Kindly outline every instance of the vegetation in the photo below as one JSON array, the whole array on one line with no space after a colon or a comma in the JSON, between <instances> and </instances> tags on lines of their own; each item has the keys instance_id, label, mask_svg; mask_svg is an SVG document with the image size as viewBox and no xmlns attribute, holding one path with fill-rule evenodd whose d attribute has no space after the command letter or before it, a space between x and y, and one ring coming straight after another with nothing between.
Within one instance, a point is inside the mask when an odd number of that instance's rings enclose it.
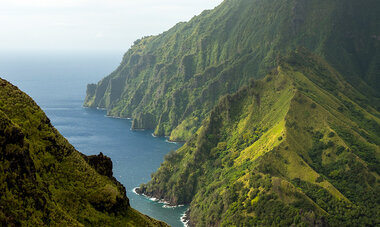
<instances>
[{"instance_id":1,"label":"vegetation","mask_svg":"<svg viewBox=\"0 0 380 227\"><path fill-rule=\"evenodd\" d=\"M352 0L225 0L221 5L198 16L186 23L180 23L165 33L137 40L125 55L121 64L114 72L99 82L88 86L85 106L106 108L109 115L134 118L132 128L151 128L158 135L170 136L171 140L187 141L185 145L175 152L171 152L148 183L140 186L139 192L165 200L173 204L189 203L190 226L322 226L326 225L337 226L378 225L380 221L379 181L380 155L380 84L379 80L380 64L380 4L374 0L363 2Z\"/></svg>"},{"instance_id":2,"label":"vegetation","mask_svg":"<svg viewBox=\"0 0 380 227\"><path fill-rule=\"evenodd\" d=\"M355 0L338 0L332 1L306 0L226 0L213 10L206 11L186 23L179 23L171 29L157 36L145 37L135 42L125 55L119 67L112 73L97 84L88 85L85 106L107 108L108 115L134 118L133 127L154 129L155 134L161 136L170 136L172 140L186 141L190 138L222 96L236 92L252 78L260 79L279 63L278 55L284 55L301 46L324 58L340 72L343 77L366 96L360 96L356 103L361 106L367 105L379 110L379 99L372 98L375 94L379 98L380 84L378 75L380 62L379 52L380 22L380 6L376 0L369 0L362 4Z\"/></svg>"},{"instance_id":3,"label":"vegetation","mask_svg":"<svg viewBox=\"0 0 380 227\"><path fill-rule=\"evenodd\" d=\"M194 226L272 226L289 226L332 225L355 226L362 225L373 226L379 223L380 203L378 196L380 189L379 179L380 139L377 131L380 121L377 110L366 111L353 99L362 95L346 82L341 75L323 60L302 48L279 60L279 66L260 81L252 81L236 93L222 98L194 136L181 148L167 157L149 183L141 185L139 192L169 201L174 204L190 203L190 223ZM349 102L354 108L339 111L339 107L347 105ZM358 113L363 117L359 118L351 112ZM372 126L368 127L370 121Z\"/></svg>"},{"instance_id":4,"label":"vegetation","mask_svg":"<svg viewBox=\"0 0 380 227\"><path fill-rule=\"evenodd\" d=\"M166 225L141 214L129 206L129 201L126 195L125 189L112 175L112 163L109 158L101 154L97 156L84 156L74 149L67 141L51 124L48 118L32 99L12 85L4 80L0 79L0 225L5 226L137 226L166 226Z\"/></svg>"}]
</instances>

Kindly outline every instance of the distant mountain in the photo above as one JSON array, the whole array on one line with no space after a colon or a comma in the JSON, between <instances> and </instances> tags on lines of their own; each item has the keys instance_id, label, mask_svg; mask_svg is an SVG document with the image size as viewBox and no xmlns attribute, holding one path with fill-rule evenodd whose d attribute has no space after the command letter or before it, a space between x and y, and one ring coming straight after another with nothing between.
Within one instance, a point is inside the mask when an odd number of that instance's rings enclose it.
<instances>
[{"instance_id":1,"label":"distant mountain","mask_svg":"<svg viewBox=\"0 0 380 227\"><path fill-rule=\"evenodd\" d=\"M251 78L260 79L278 64L278 56L285 55L298 47L303 47L323 58L337 70L348 82L365 95L365 100L357 104L374 106L379 109L380 85L380 3L376 0L357 1L353 0L226 0L213 10L206 11L186 23L180 23L168 31L156 36L146 37L137 41L125 55L119 67L112 73L97 84L88 84L85 106L92 107L106 108L109 115L133 118L133 128L145 128L154 129L155 134L160 136L167 135L173 140L187 140L199 127L202 121L216 104L221 96L235 92Z\"/></svg>"},{"instance_id":2,"label":"distant mountain","mask_svg":"<svg viewBox=\"0 0 380 227\"><path fill-rule=\"evenodd\" d=\"M224 96L213 109L200 128L182 148L167 155L164 162L149 183L141 186L138 192L168 201L173 204L190 203L189 217L191 226L338 226L374 226L379 224L380 208L380 113L372 108L364 109L354 100L363 96L344 79L341 74L323 60L304 50L298 50L285 58L281 58L277 67L261 80L250 82L233 95Z\"/></svg>"},{"instance_id":3,"label":"distant mountain","mask_svg":"<svg viewBox=\"0 0 380 227\"><path fill-rule=\"evenodd\" d=\"M0 225L5 226L168 226L163 223L148 217L131 208L124 187L112 175L112 161L102 154L91 156L86 156L80 153L51 125L50 121L33 100L14 86L0 78Z\"/></svg>"}]
</instances>

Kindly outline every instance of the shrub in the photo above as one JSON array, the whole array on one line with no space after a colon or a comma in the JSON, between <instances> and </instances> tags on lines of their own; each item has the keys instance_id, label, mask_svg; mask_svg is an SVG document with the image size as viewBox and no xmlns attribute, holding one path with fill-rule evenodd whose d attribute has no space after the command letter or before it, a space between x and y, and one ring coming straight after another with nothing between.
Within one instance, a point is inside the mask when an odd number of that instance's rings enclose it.
<instances>
[{"instance_id":1,"label":"shrub","mask_svg":"<svg viewBox=\"0 0 380 227\"><path fill-rule=\"evenodd\" d=\"M328 135L329 138L331 138L335 136L335 133L334 132L330 132Z\"/></svg>"}]
</instances>

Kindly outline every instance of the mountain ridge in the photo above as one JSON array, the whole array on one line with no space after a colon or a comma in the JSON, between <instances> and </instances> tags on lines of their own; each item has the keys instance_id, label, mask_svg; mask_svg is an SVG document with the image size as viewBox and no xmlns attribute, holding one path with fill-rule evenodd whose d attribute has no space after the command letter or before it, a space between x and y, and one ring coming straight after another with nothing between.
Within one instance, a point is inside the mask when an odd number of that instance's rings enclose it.
<instances>
[{"instance_id":1,"label":"mountain ridge","mask_svg":"<svg viewBox=\"0 0 380 227\"><path fill-rule=\"evenodd\" d=\"M377 221L379 202L376 196L379 192L380 123L377 110L369 114L349 99L345 94L357 93L330 65L302 49L283 60L280 66L261 81L254 81L234 94L222 98L198 131L185 145L176 152L169 154L150 182L141 186L138 192L177 204L190 203L190 210L189 214L191 226L260 225L282 225L303 224L317 226L345 224L350 225L368 224L373 226ZM324 89L319 86L327 83L332 86ZM367 127L368 120L374 125L372 129ZM354 115L363 113L364 118L358 118ZM342 215L339 210L345 210Z\"/></svg>"},{"instance_id":2,"label":"mountain ridge","mask_svg":"<svg viewBox=\"0 0 380 227\"><path fill-rule=\"evenodd\" d=\"M379 44L377 33L380 37L380 21L375 11L380 7L375 1L368 1L364 4L358 4L354 1L315 1L293 0L227 0L213 10L208 10L186 23L180 23L158 36L150 36L136 41L124 56L122 63L116 70L97 84L89 85L84 106L106 108L107 114L113 116L133 118L133 128L142 128L153 129L156 136L170 136L171 140L186 140L197 130L200 124L221 96L235 92L251 78L260 79L277 64L278 57L300 46L306 48L328 60L344 77L367 97L369 104L379 106L378 84ZM359 20L357 15L361 15Z\"/></svg>"}]
</instances>

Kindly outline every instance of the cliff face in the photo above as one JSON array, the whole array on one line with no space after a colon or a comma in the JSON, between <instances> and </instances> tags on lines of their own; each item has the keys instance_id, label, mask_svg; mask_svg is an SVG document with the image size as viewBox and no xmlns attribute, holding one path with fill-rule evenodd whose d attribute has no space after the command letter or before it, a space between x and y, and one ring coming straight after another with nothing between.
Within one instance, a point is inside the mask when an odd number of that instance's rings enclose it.
<instances>
[{"instance_id":1,"label":"cliff face","mask_svg":"<svg viewBox=\"0 0 380 227\"><path fill-rule=\"evenodd\" d=\"M279 55L284 54L300 46L304 47L324 58L332 65L356 88L369 95L378 95L380 80L378 76L380 61L380 30L379 5L376 0L369 0L364 3L359 3L354 0L308 0L227 0L213 10L206 11L186 23L180 23L168 31L156 36L146 37L137 41L125 55L121 64L114 72L99 82L88 86L85 106L106 108L109 115L135 118L133 128L147 128L154 129L156 135L168 135L173 140L187 140L199 127L201 122L216 104L221 96L235 92L251 78L263 78L271 68L276 66Z\"/></svg>"},{"instance_id":2,"label":"cliff face","mask_svg":"<svg viewBox=\"0 0 380 227\"><path fill-rule=\"evenodd\" d=\"M190 226L289 226L293 225L322 226L342 226L375 225L380 214L380 201L377 195L380 193L380 113L368 105L365 110L357 103L365 97L342 78L341 74L323 60L302 49L279 60L279 66L260 81L252 81L236 93L223 97L205 120L200 128L182 148L167 155L159 170L153 174L150 182L140 186L139 192L177 204L190 203Z\"/></svg>"},{"instance_id":3,"label":"cliff face","mask_svg":"<svg viewBox=\"0 0 380 227\"><path fill-rule=\"evenodd\" d=\"M51 124L48 118L32 99L12 85L4 80L0 79L0 200L0 223L4 226L18 226L22 225L35 226L48 225L77 226L122 225L143 226L166 225L141 214L131 208L124 188L112 175L112 161L102 154L95 156L85 156L76 151L73 146L68 143Z\"/></svg>"}]
</instances>

